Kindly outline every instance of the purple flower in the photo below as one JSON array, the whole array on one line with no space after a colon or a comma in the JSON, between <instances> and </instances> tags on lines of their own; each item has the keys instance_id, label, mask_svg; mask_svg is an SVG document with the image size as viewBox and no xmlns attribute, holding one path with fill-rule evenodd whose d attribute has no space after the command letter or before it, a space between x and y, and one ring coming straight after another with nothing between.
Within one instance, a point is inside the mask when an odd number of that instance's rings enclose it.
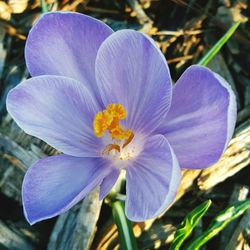
<instances>
[{"instance_id":1,"label":"purple flower","mask_svg":"<svg viewBox=\"0 0 250 250\"><path fill-rule=\"evenodd\" d=\"M32 78L20 84L9 92L7 103L8 111L17 123L25 132L41 139L64 154L43 158L28 169L23 182L22 194L25 216L31 224L60 214L68 210L96 187L100 185L100 198L103 199L114 185L122 168L126 170L126 216L133 221L142 221L159 215L173 202L181 179L181 168L195 169L208 167L218 161L232 136L236 118L236 103L234 94L227 82L221 77L207 68L199 66L192 66L187 69L173 88L167 63L163 55L151 39L142 33L131 30L113 31L103 23L90 17L75 13L58 12L45 14L35 25L29 34L25 50L26 63Z\"/></svg>"}]
</instances>

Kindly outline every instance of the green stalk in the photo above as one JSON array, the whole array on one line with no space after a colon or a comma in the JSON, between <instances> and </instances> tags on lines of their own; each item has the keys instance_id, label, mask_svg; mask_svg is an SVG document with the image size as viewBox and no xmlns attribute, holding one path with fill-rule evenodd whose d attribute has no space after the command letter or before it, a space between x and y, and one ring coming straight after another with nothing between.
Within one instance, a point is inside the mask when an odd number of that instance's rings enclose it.
<instances>
[{"instance_id":1,"label":"green stalk","mask_svg":"<svg viewBox=\"0 0 250 250\"><path fill-rule=\"evenodd\" d=\"M118 179L115 185L112 190L106 198L106 201L111 205L113 217L118 230L118 236L121 250L135 250L139 249L137 247L136 240L134 236L131 223L127 218L125 214L124 197L124 195L122 194L125 189L126 185L125 178L125 171L122 170Z\"/></svg>"},{"instance_id":2,"label":"green stalk","mask_svg":"<svg viewBox=\"0 0 250 250\"><path fill-rule=\"evenodd\" d=\"M231 27L219 41L209 50L206 54L198 63L198 65L206 66L210 61L220 50L223 46L229 39L234 33L238 27L240 25L241 21L237 21L239 22L234 23Z\"/></svg>"},{"instance_id":3,"label":"green stalk","mask_svg":"<svg viewBox=\"0 0 250 250\"><path fill-rule=\"evenodd\" d=\"M45 1L46 0L40 0L40 5L42 10L42 14L43 13L49 12L48 7Z\"/></svg>"},{"instance_id":4,"label":"green stalk","mask_svg":"<svg viewBox=\"0 0 250 250\"><path fill-rule=\"evenodd\" d=\"M131 223L126 217L124 209L124 202L120 201L114 201L111 203L112 207L112 211L113 217L117 226L118 230L118 235L119 239L120 247L121 250L136 250L138 249L136 243L136 241L133 234Z\"/></svg>"}]
</instances>

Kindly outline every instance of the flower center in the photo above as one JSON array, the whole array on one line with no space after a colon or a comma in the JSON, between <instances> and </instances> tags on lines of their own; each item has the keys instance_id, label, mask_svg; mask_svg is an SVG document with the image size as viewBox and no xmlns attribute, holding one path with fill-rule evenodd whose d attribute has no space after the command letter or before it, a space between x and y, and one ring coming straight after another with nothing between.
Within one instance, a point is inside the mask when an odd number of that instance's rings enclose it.
<instances>
[{"instance_id":1,"label":"flower center","mask_svg":"<svg viewBox=\"0 0 250 250\"><path fill-rule=\"evenodd\" d=\"M130 144L134 137L134 133L129 129L124 129L122 125L120 125L120 120L124 120L126 117L126 111L122 104L109 104L106 109L102 111L97 113L94 118L93 125L94 134L98 137L103 137L107 131L108 132L112 140L109 144L105 146L104 150L102 152L103 155L109 155L116 156L121 160L127 159L127 160L131 158L131 150L125 150L124 148Z\"/></svg>"}]
</instances>

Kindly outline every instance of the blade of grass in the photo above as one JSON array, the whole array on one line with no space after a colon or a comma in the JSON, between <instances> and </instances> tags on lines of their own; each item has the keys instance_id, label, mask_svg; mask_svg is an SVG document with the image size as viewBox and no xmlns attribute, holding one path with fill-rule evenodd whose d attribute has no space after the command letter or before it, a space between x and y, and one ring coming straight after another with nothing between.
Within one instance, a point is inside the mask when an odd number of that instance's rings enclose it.
<instances>
[{"instance_id":1,"label":"blade of grass","mask_svg":"<svg viewBox=\"0 0 250 250\"><path fill-rule=\"evenodd\" d=\"M198 250L206 243L212 238L215 236L227 226L230 222L238 217L243 214L246 210L250 208L250 199L247 199L247 200L239 202L234 205L229 207L222 211L219 215L215 217L210 225L206 231L204 232L187 246L185 249L188 250Z\"/></svg>"},{"instance_id":2,"label":"blade of grass","mask_svg":"<svg viewBox=\"0 0 250 250\"><path fill-rule=\"evenodd\" d=\"M207 211L211 205L212 204L211 200L207 200L193 210L189 213L188 214L177 228L177 230L175 234L174 239L171 245L170 250L178 250L181 246L185 240L190 235L197 224L203 216Z\"/></svg>"},{"instance_id":3,"label":"blade of grass","mask_svg":"<svg viewBox=\"0 0 250 250\"><path fill-rule=\"evenodd\" d=\"M224 35L206 54L198 63L198 65L206 66L210 61L220 50L223 46L229 39L234 33L238 27L240 25L241 21L237 21L239 22L234 23L231 27Z\"/></svg>"},{"instance_id":4,"label":"blade of grass","mask_svg":"<svg viewBox=\"0 0 250 250\"><path fill-rule=\"evenodd\" d=\"M113 217L117 226L118 230L118 235L119 239L120 247L121 250L136 250L138 249L136 243L136 242L132 229L131 223L126 217L124 209L124 202L120 201L115 201L111 203L112 207L112 211Z\"/></svg>"},{"instance_id":5,"label":"blade of grass","mask_svg":"<svg viewBox=\"0 0 250 250\"><path fill-rule=\"evenodd\" d=\"M48 7L45 0L40 0L40 5L42 10L42 14L43 13L49 12Z\"/></svg>"}]
</instances>

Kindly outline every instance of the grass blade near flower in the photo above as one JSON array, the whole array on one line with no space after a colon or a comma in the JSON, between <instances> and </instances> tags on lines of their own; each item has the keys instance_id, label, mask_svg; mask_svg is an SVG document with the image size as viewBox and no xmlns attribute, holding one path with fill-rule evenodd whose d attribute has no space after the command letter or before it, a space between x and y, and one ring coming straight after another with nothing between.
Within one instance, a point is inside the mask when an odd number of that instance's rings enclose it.
<instances>
[{"instance_id":1,"label":"grass blade near flower","mask_svg":"<svg viewBox=\"0 0 250 250\"><path fill-rule=\"evenodd\" d=\"M136 250L138 249L136 243L136 242L132 229L131 223L127 218L125 214L124 207L124 203L121 201L114 201L112 204L112 211L113 217L117 226L119 234L118 235L119 239L120 247L121 250Z\"/></svg>"},{"instance_id":2,"label":"grass blade near flower","mask_svg":"<svg viewBox=\"0 0 250 250\"><path fill-rule=\"evenodd\" d=\"M188 250L197 250L199 249L212 238L215 236L227 226L230 222L238 217L243 214L246 210L250 208L250 199L247 199L247 200L239 202L234 205L229 207L222 211L219 215L215 217L210 225L206 231L204 232L187 246L185 249Z\"/></svg>"},{"instance_id":3,"label":"grass blade near flower","mask_svg":"<svg viewBox=\"0 0 250 250\"><path fill-rule=\"evenodd\" d=\"M225 34L206 54L198 63L198 65L206 66L211 60L220 50L223 46L229 39L234 33L238 27L240 25L241 21L237 21L239 22L234 23L231 27Z\"/></svg>"},{"instance_id":4,"label":"grass blade near flower","mask_svg":"<svg viewBox=\"0 0 250 250\"><path fill-rule=\"evenodd\" d=\"M175 234L174 239L171 245L170 250L178 250L181 246L185 240L190 235L197 224L207 211L211 205L212 204L211 200L207 200L190 212L181 223L177 228L177 230Z\"/></svg>"},{"instance_id":5,"label":"grass blade near flower","mask_svg":"<svg viewBox=\"0 0 250 250\"><path fill-rule=\"evenodd\" d=\"M42 13L50 12L49 11L47 4L45 0L40 0L40 4L42 11Z\"/></svg>"}]
</instances>

